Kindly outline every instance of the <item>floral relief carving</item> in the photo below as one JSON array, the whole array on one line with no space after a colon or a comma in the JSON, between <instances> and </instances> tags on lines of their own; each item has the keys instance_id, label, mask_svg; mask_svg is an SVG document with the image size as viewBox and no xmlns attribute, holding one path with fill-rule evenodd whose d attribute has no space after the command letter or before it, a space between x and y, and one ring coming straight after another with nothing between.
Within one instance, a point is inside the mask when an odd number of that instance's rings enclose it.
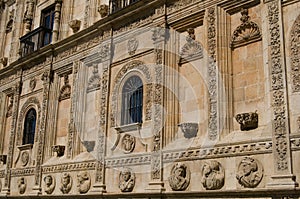
<instances>
[{"instance_id":1,"label":"floral relief carving","mask_svg":"<svg viewBox=\"0 0 300 199\"><path fill-rule=\"evenodd\" d=\"M44 191L48 194L52 194L55 188L56 182L55 178L51 175L46 175L44 178Z\"/></svg>"},{"instance_id":2,"label":"floral relief carving","mask_svg":"<svg viewBox=\"0 0 300 199\"><path fill-rule=\"evenodd\" d=\"M290 47L291 53L291 69L292 87L292 91L295 92L300 92L300 14L295 21L292 27L291 36L291 43Z\"/></svg>"},{"instance_id":3,"label":"floral relief carving","mask_svg":"<svg viewBox=\"0 0 300 199\"><path fill-rule=\"evenodd\" d=\"M26 190L27 185L26 180L24 177L22 177L18 179L18 186L19 192L20 194L24 194Z\"/></svg>"},{"instance_id":4,"label":"floral relief carving","mask_svg":"<svg viewBox=\"0 0 300 199\"><path fill-rule=\"evenodd\" d=\"M119 175L119 187L122 192L131 192L133 189L135 185L135 175L132 171L131 169L127 168L126 168L122 170Z\"/></svg>"},{"instance_id":5,"label":"floral relief carving","mask_svg":"<svg viewBox=\"0 0 300 199\"><path fill-rule=\"evenodd\" d=\"M90 92L95 91L100 89L100 76L98 70L98 65L96 64L95 63L93 67L92 76L89 78L88 83L87 92Z\"/></svg>"},{"instance_id":6,"label":"floral relief carving","mask_svg":"<svg viewBox=\"0 0 300 199\"><path fill-rule=\"evenodd\" d=\"M188 167L185 164L181 163L176 163L172 168L170 173L170 177L168 179L170 187L175 191L181 191L186 190L190 183L190 171Z\"/></svg>"},{"instance_id":7,"label":"floral relief carving","mask_svg":"<svg viewBox=\"0 0 300 199\"><path fill-rule=\"evenodd\" d=\"M233 49L239 47L243 45L246 45L250 43L258 41L262 39L261 32L259 27L255 22L251 21L250 22L250 17L248 15L248 10L246 9L242 9L241 13L242 17L240 19L242 23L242 24L237 27L233 33L233 35L231 41L231 48Z\"/></svg>"},{"instance_id":8,"label":"floral relief carving","mask_svg":"<svg viewBox=\"0 0 300 199\"><path fill-rule=\"evenodd\" d=\"M248 188L254 188L258 186L258 185L261 181L263 177L263 170L262 166L259 161L255 159L250 157L245 157L239 164L238 168L238 172L236 176L236 177L238 181L243 187Z\"/></svg>"},{"instance_id":9,"label":"floral relief carving","mask_svg":"<svg viewBox=\"0 0 300 199\"><path fill-rule=\"evenodd\" d=\"M68 194L70 191L72 187L73 182L72 178L69 173L63 173L61 179L61 185L60 189L63 194Z\"/></svg>"},{"instance_id":10,"label":"floral relief carving","mask_svg":"<svg viewBox=\"0 0 300 199\"><path fill-rule=\"evenodd\" d=\"M203 48L200 42L196 41L195 32L196 31L192 28L189 28L187 31L189 35L186 38L187 43L182 47L180 54L181 58L180 59L180 63L191 60L197 58L202 58L203 56Z\"/></svg>"},{"instance_id":11,"label":"floral relief carving","mask_svg":"<svg viewBox=\"0 0 300 199\"><path fill-rule=\"evenodd\" d=\"M91 184L91 178L88 172L84 171L86 172L83 172L77 175L78 181L78 190L80 194L84 194L88 192L90 188Z\"/></svg>"},{"instance_id":12,"label":"floral relief carving","mask_svg":"<svg viewBox=\"0 0 300 199\"><path fill-rule=\"evenodd\" d=\"M202 168L202 177L201 182L203 186L206 190L216 190L220 189L224 186L224 182L225 174L224 170L222 166L219 162L212 160L214 161L205 162Z\"/></svg>"}]
</instances>

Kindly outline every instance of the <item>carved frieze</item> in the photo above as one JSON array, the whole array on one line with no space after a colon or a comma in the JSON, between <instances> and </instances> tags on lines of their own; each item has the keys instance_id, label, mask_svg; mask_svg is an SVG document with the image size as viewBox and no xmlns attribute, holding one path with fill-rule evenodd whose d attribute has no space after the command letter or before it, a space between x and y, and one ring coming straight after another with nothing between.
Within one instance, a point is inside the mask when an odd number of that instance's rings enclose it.
<instances>
[{"instance_id":1,"label":"carved frieze","mask_svg":"<svg viewBox=\"0 0 300 199\"><path fill-rule=\"evenodd\" d=\"M54 177L51 175L46 175L43 180L44 180L44 191L48 194L52 194L54 190L56 185L56 181Z\"/></svg>"},{"instance_id":2,"label":"carved frieze","mask_svg":"<svg viewBox=\"0 0 300 199\"><path fill-rule=\"evenodd\" d=\"M246 9L242 9L241 14L242 16L240 20L241 20L242 24L237 27L233 33L231 41L231 47L232 49L237 48L244 45L258 41L259 41L262 39L261 32L259 27L255 22L251 21L250 22L250 17L248 15L248 10Z\"/></svg>"},{"instance_id":3,"label":"carved frieze","mask_svg":"<svg viewBox=\"0 0 300 199\"><path fill-rule=\"evenodd\" d=\"M195 59L198 59L203 58L203 48L200 42L196 41L195 30L191 28L190 27L187 31L189 35L186 38L187 43L182 47L180 54L180 63L186 62L187 61L191 61Z\"/></svg>"},{"instance_id":4,"label":"carved frieze","mask_svg":"<svg viewBox=\"0 0 300 199\"><path fill-rule=\"evenodd\" d=\"M180 163L176 163L172 168L168 179L170 187L175 191L181 191L186 190L190 183L190 171L186 164Z\"/></svg>"},{"instance_id":5,"label":"carved frieze","mask_svg":"<svg viewBox=\"0 0 300 199\"><path fill-rule=\"evenodd\" d=\"M18 179L18 189L20 194L24 194L26 190L27 185L26 180L24 177L22 177Z\"/></svg>"},{"instance_id":6,"label":"carved frieze","mask_svg":"<svg viewBox=\"0 0 300 199\"><path fill-rule=\"evenodd\" d=\"M69 173L63 173L61 179L61 184L60 189L63 194L68 194L70 191L72 187L73 182L72 178Z\"/></svg>"},{"instance_id":7,"label":"carved frieze","mask_svg":"<svg viewBox=\"0 0 300 199\"><path fill-rule=\"evenodd\" d=\"M242 131L246 131L256 129L258 126L258 114L255 112L251 112L249 113L245 113L237 114L235 117L237 121L240 125L241 132Z\"/></svg>"},{"instance_id":8,"label":"carved frieze","mask_svg":"<svg viewBox=\"0 0 300 199\"><path fill-rule=\"evenodd\" d=\"M85 171L77 175L78 184L77 187L78 185L78 190L80 194L84 194L88 192L90 188L91 184L91 178L88 172Z\"/></svg>"},{"instance_id":9,"label":"carved frieze","mask_svg":"<svg viewBox=\"0 0 300 199\"><path fill-rule=\"evenodd\" d=\"M300 22L300 15L299 15L293 24L290 38L291 46L290 44L291 58L291 69L292 87L292 91L295 92L300 92L300 69L299 71L300 65Z\"/></svg>"},{"instance_id":10,"label":"carved frieze","mask_svg":"<svg viewBox=\"0 0 300 199\"><path fill-rule=\"evenodd\" d=\"M132 171L132 170L128 168L125 168L120 172L119 177L119 187L122 192L131 192L133 189L135 185L135 175Z\"/></svg>"},{"instance_id":11,"label":"carved frieze","mask_svg":"<svg viewBox=\"0 0 300 199\"><path fill-rule=\"evenodd\" d=\"M60 91L59 100L60 101L62 101L66 99L70 99L71 93L71 85L69 83L69 75L67 74L65 75L64 76L64 84L61 89Z\"/></svg>"},{"instance_id":12,"label":"carved frieze","mask_svg":"<svg viewBox=\"0 0 300 199\"><path fill-rule=\"evenodd\" d=\"M100 89L100 76L98 70L98 65L96 64L94 64L92 74L93 75L89 78L88 83L87 92L90 92L95 91Z\"/></svg>"},{"instance_id":13,"label":"carved frieze","mask_svg":"<svg viewBox=\"0 0 300 199\"><path fill-rule=\"evenodd\" d=\"M34 167L25 167L27 168L15 169L11 170L11 176L14 177L30 176L34 175Z\"/></svg>"},{"instance_id":14,"label":"carved frieze","mask_svg":"<svg viewBox=\"0 0 300 199\"><path fill-rule=\"evenodd\" d=\"M263 177L263 170L262 166L259 161L253 158L249 157L246 157L239 163L238 170L236 177L238 181L243 187L248 188L254 188L258 186L258 185L261 181Z\"/></svg>"},{"instance_id":15,"label":"carved frieze","mask_svg":"<svg viewBox=\"0 0 300 199\"><path fill-rule=\"evenodd\" d=\"M220 189L224 186L224 182L225 174L224 170L221 164L218 162L214 160L210 161L205 162L202 168L202 177L201 182L203 186L206 190L216 190Z\"/></svg>"},{"instance_id":16,"label":"carved frieze","mask_svg":"<svg viewBox=\"0 0 300 199\"><path fill-rule=\"evenodd\" d=\"M52 173L63 172L63 171L67 172L76 171L91 170L95 169L95 163L94 161L92 162L84 162L76 163L62 164L50 166L44 166L42 170L44 174L45 173Z\"/></svg>"}]
</instances>

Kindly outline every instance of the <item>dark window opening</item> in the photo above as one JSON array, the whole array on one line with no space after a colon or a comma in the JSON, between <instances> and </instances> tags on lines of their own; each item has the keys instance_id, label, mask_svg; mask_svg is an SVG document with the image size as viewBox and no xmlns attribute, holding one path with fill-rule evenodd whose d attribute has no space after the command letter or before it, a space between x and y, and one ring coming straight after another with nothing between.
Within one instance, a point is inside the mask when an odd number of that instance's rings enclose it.
<instances>
[{"instance_id":1,"label":"dark window opening","mask_svg":"<svg viewBox=\"0 0 300 199\"><path fill-rule=\"evenodd\" d=\"M41 26L45 28L45 29L49 31L45 31L42 36L42 46L44 46L50 44L52 41L52 33L54 21L55 9L55 7L53 6L49 8L42 11L42 13Z\"/></svg>"},{"instance_id":2,"label":"dark window opening","mask_svg":"<svg viewBox=\"0 0 300 199\"><path fill-rule=\"evenodd\" d=\"M23 138L22 143L23 145L28 144L32 144L34 143L34 139L36 126L36 113L35 109L31 108L27 113L25 119L24 125Z\"/></svg>"},{"instance_id":3,"label":"dark window opening","mask_svg":"<svg viewBox=\"0 0 300 199\"><path fill-rule=\"evenodd\" d=\"M122 90L122 113L121 124L124 125L134 123L142 123L143 102L143 84L141 79L137 76L133 76L126 81Z\"/></svg>"}]
</instances>

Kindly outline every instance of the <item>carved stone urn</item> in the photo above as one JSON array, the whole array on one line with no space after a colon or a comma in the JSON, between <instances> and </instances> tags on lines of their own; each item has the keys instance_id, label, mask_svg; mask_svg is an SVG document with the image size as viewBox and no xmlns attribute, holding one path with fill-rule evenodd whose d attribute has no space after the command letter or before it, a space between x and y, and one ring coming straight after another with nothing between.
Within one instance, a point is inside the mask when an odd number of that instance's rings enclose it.
<instances>
[{"instance_id":1,"label":"carved stone urn","mask_svg":"<svg viewBox=\"0 0 300 199\"><path fill-rule=\"evenodd\" d=\"M198 123L182 123L178 125L181 129L184 134L184 137L187 138L192 138L197 136L198 128Z\"/></svg>"},{"instance_id":2,"label":"carved stone urn","mask_svg":"<svg viewBox=\"0 0 300 199\"><path fill-rule=\"evenodd\" d=\"M236 115L235 117L237 121L240 125L241 132L242 131L246 131L256 129L258 126L258 114L255 112L250 112L248 113L241 113Z\"/></svg>"}]
</instances>

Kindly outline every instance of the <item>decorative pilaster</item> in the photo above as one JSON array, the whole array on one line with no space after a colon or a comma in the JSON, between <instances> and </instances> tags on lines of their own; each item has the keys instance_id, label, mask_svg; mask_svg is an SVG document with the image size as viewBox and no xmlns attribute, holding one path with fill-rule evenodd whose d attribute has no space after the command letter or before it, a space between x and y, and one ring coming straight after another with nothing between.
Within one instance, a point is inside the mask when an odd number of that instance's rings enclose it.
<instances>
[{"instance_id":1,"label":"decorative pilaster","mask_svg":"<svg viewBox=\"0 0 300 199\"><path fill-rule=\"evenodd\" d=\"M55 11L54 18L53 31L52 42L55 43L58 39L59 28L60 22L61 12L62 0L56 0L55 3L55 9L54 13Z\"/></svg>"},{"instance_id":2,"label":"decorative pilaster","mask_svg":"<svg viewBox=\"0 0 300 199\"><path fill-rule=\"evenodd\" d=\"M153 133L153 142L151 158L151 179L148 190L151 191L161 192L164 191L163 175L162 170L163 170L162 159L162 145L163 147L162 139L164 115L163 116L164 96L163 86L164 84L164 68L165 58L164 54L165 50L165 41L167 32L165 27L154 27L152 38L154 46L154 53L155 57L154 64L155 62L154 75L155 79L154 80L153 101L154 109L152 117L153 123L152 131Z\"/></svg>"},{"instance_id":3,"label":"decorative pilaster","mask_svg":"<svg viewBox=\"0 0 300 199\"><path fill-rule=\"evenodd\" d=\"M105 177L105 158L107 141L106 140L108 128L107 124L108 122L108 116L109 98L108 94L109 94L110 81L109 76L110 78L110 68L111 54L112 56L111 49L111 44L104 44L100 48L99 52L99 56L101 59L102 64L102 68L101 84L100 82L101 87L100 108L101 106L100 113L99 124L98 131L97 152L96 175L96 181L93 187L93 192L104 193L106 192Z\"/></svg>"},{"instance_id":4,"label":"decorative pilaster","mask_svg":"<svg viewBox=\"0 0 300 199\"><path fill-rule=\"evenodd\" d=\"M289 132L290 134L288 115L287 92L286 87L287 89L284 54L284 45L282 19L281 0L275 0L271 1L268 1L267 5L268 17L269 43L269 61L271 89L272 123L274 167L274 176L272 176L272 182L267 185L273 188L294 188L298 185L295 181L295 177L292 173L292 171L290 141Z\"/></svg>"},{"instance_id":5,"label":"decorative pilaster","mask_svg":"<svg viewBox=\"0 0 300 199\"><path fill-rule=\"evenodd\" d=\"M3 191L5 195L10 195L10 190L11 174L11 170L13 163L13 157L15 141L16 130L17 124L19 105L20 95L22 87L21 80L17 80L17 84L16 82L14 89L13 87L13 95L11 96L13 99L13 106L12 117L10 133L9 142L9 148L7 158L6 166L6 170L4 182L4 186L2 190L2 193ZM20 71L19 71L17 76L20 77L21 73Z\"/></svg>"},{"instance_id":6,"label":"decorative pilaster","mask_svg":"<svg viewBox=\"0 0 300 199\"><path fill-rule=\"evenodd\" d=\"M41 111L41 115L40 126L38 136L38 141L36 162L35 173L35 185L33 188L33 195L37 195L41 194L42 186L41 188L42 174L42 166L44 153L44 149L45 137L47 120L48 110L49 97L50 85L52 77L51 69L48 67L44 67L46 68L44 72L41 77L41 79L43 82L43 98Z\"/></svg>"},{"instance_id":7,"label":"decorative pilaster","mask_svg":"<svg viewBox=\"0 0 300 199\"><path fill-rule=\"evenodd\" d=\"M219 127L218 122L219 115L218 114L218 81L217 74L218 76L216 59L217 35L217 29L216 25L217 21L217 8L215 7L210 7L212 8L208 8L207 12L208 12L207 16L208 36L208 78L209 100L209 109L208 132L208 138L212 141L217 140L218 138Z\"/></svg>"}]
</instances>

